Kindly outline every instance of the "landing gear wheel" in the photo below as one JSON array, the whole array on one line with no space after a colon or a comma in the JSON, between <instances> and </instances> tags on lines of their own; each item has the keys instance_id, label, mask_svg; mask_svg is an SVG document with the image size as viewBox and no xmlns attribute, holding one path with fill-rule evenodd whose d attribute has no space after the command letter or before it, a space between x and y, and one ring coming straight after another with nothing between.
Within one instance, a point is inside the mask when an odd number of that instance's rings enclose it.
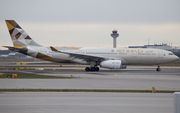
<instances>
[{"instance_id":1,"label":"landing gear wheel","mask_svg":"<svg viewBox=\"0 0 180 113\"><path fill-rule=\"evenodd\" d=\"M156 70L157 71L161 71L161 69L159 65Z\"/></svg>"},{"instance_id":2,"label":"landing gear wheel","mask_svg":"<svg viewBox=\"0 0 180 113\"><path fill-rule=\"evenodd\" d=\"M99 71L99 67L95 67L95 71Z\"/></svg>"},{"instance_id":3,"label":"landing gear wheel","mask_svg":"<svg viewBox=\"0 0 180 113\"><path fill-rule=\"evenodd\" d=\"M85 69L86 72L90 71L90 69L91 68L87 67Z\"/></svg>"},{"instance_id":4,"label":"landing gear wheel","mask_svg":"<svg viewBox=\"0 0 180 113\"><path fill-rule=\"evenodd\" d=\"M95 71L95 67L91 67L90 71L91 69L91 71Z\"/></svg>"},{"instance_id":5,"label":"landing gear wheel","mask_svg":"<svg viewBox=\"0 0 180 113\"><path fill-rule=\"evenodd\" d=\"M161 71L161 68L157 68L156 71Z\"/></svg>"},{"instance_id":6,"label":"landing gear wheel","mask_svg":"<svg viewBox=\"0 0 180 113\"><path fill-rule=\"evenodd\" d=\"M86 72L93 71L99 71L99 67L86 67L85 70Z\"/></svg>"}]
</instances>

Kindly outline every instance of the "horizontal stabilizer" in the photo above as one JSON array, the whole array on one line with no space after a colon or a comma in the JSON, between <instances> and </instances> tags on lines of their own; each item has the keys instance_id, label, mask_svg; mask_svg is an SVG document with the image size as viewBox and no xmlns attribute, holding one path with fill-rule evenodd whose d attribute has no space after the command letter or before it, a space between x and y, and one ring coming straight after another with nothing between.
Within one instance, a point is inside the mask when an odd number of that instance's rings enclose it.
<instances>
[{"instance_id":1,"label":"horizontal stabilizer","mask_svg":"<svg viewBox=\"0 0 180 113\"><path fill-rule=\"evenodd\" d=\"M26 48L18 48L7 46L2 46L7 48L8 48L8 49L13 51L22 53L23 54L27 55L28 49Z\"/></svg>"}]
</instances>

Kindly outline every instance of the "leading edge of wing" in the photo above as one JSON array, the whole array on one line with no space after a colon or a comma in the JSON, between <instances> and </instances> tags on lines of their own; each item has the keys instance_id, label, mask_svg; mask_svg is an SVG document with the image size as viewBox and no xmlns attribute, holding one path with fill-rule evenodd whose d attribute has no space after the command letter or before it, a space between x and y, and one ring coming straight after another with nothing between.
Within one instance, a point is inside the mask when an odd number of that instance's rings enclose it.
<instances>
[{"instance_id":1,"label":"leading edge of wing","mask_svg":"<svg viewBox=\"0 0 180 113\"><path fill-rule=\"evenodd\" d=\"M55 48L51 46L50 45L51 50L57 52L66 54L70 55L70 57L78 58L79 59L83 59L87 61L92 60L96 61L101 60L108 59L108 58L101 56L86 54L72 52L62 51L60 51Z\"/></svg>"}]
</instances>

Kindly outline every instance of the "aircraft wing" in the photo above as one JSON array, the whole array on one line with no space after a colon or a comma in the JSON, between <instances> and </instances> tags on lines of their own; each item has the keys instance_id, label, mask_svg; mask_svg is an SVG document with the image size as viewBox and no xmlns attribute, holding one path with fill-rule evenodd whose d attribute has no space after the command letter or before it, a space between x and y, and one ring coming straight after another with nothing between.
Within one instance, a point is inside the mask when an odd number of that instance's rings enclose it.
<instances>
[{"instance_id":1,"label":"aircraft wing","mask_svg":"<svg viewBox=\"0 0 180 113\"><path fill-rule=\"evenodd\" d=\"M64 52L66 51L60 51L51 46L50 45L51 50L57 52L67 54L71 56L69 57L77 58L78 59L82 59L86 61L92 61L90 60L96 61L100 61L105 60L110 58L106 57L105 57L97 55L86 54L71 52L66 52L68 51Z\"/></svg>"}]
</instances>

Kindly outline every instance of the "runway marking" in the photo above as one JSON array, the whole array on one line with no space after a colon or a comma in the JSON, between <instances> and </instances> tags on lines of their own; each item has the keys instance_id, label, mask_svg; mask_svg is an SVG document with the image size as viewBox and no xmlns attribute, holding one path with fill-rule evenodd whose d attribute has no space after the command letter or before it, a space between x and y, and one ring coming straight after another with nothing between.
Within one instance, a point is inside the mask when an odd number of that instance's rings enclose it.
<instances>
[{"instance_id":1,"label":"runway marking","mask_svg":"<svg viewBox=\"0 0 180 113\"><path fill-rule=\"evenodd\" d=\"M121 104L0 104L0 106L120 106L135 107L173 107L173 105L140 105L126 104L125 105Z\"/></svg>"},{"instance_id":2,"label":"runway marking","mask_svg":"<svg viewBox=\"0 0 180 113\"><path fill-rule=\"evenodd\" d=\"M82 77L80 78L86 79L90 78L88 77Z\"/></svg>"},{"instance_id":3,"label":"runway marking","mask_svg":"<svg viewBox=\"0 0 180 113\"><path fill-rule=\"evenodd\" d=\"M39 92L39 94L35 94L31 93L28 92L23 94L21 93L17 93L19 92L15 93L12 93L14 94L8 93L2 93L1 92L0 97L7 96L13 97L18 96L20 95L18 94L21 94L21 96L25 96L32 95L30 96L34 95L39 96L45 95L43 96L79 96L77 97L82 96L90 96L94 95L95 96L108 97L109 95L119 97L125 97L123 96L130 97L148 97L146 96L151 97L160 97L169 98L173 98L173 95L157 95L154 93L155 94L151 93L144 93L145 95L143 96L138 94L138 92L136 95L136 93L132 95L132 93L124 93L126 94L122 93L99 93L91 94L94 92L87 92L89 93L85 92L81 93L77 92L70 93L66 92L54 93L55 94L51 93L52 94L47 93L43 92L45 93Z\"/></svg>"},{"instance_id":4,"label":"runway marking","mask_svg":"<svg viewBox=\"0 0 180 113\"><path fill-rule=\"evenodd\" d=\"M129 72L125 72L127 73L118 73L115 75L127 74L129 74Z\"/></svg>"}]
</instances>

